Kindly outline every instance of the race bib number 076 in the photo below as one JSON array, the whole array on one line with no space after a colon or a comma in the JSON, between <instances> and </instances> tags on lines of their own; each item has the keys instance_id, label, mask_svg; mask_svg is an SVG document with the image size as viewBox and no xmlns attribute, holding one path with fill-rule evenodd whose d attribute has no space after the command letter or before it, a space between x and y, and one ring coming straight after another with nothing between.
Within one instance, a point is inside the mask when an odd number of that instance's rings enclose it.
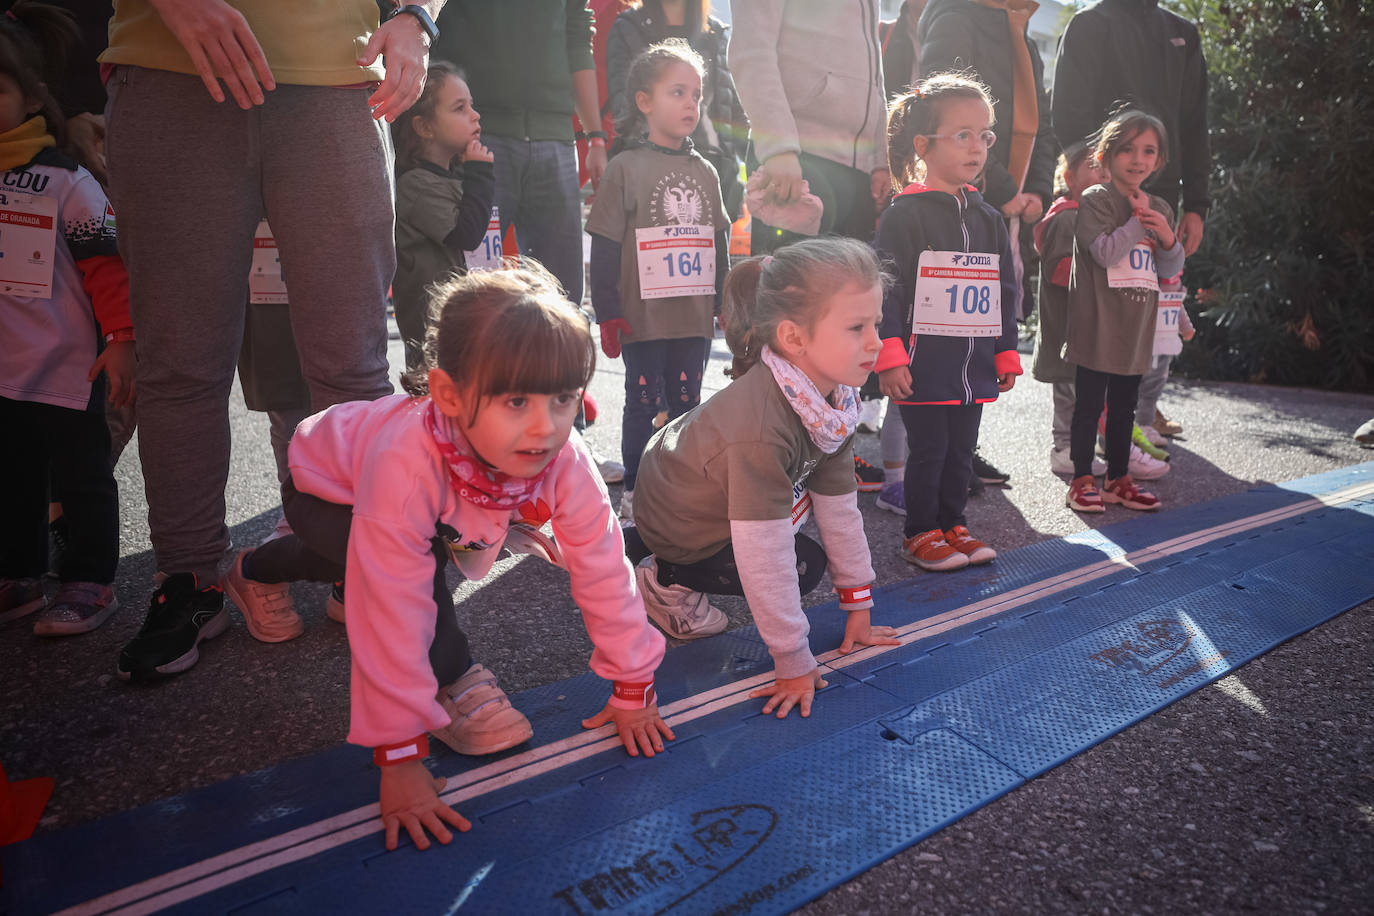
<instances>
[{"instance_id":1,"label":"race bib number 076","mask_svg":"<svg viewBox=\"0 0 1374 916\"><path fill-rule=\"evenodd\" d=\"M1139 242L1119 261L1107 270L1108 287L1113 288L1135 288L1153 291L1159 291L1159 286L1153 247L1145 242Z\"/></svg>"}]
</instances>

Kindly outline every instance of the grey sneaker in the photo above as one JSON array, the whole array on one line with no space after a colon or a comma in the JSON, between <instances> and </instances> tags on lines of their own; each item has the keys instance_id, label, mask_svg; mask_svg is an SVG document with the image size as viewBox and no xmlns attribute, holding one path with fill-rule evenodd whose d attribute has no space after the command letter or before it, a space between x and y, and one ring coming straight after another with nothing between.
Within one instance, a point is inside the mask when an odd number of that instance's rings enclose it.
<instances>
[{"instance_id":1,"label":"grey sneaker","mask_svg":"<svg viewBox=\"0 0 1374 916\"><path fill-rule=\"evenodd\" d=\"M82 634L96 629L112 615L119 605L111 586L92 582L67 582L61 583L53 600L41 614L35 623L34 634L41 636L58 636Z\"/></svg>"},{"instance_id":2,"label":"grey sneaker","mask_svg":"<svg viewBox=\"0 0 1374 916\"><path fill-rule=\"evenodd\" d=\"M38 610L44 606L46 600L39 578L22 578L20 579L0 579L0 623L21 618Z\"/></svg>"},{"instance_id":3,"label":"grey sneaker","mask_svg":"<svg viewBox=\"0 0 1374 916\"><path fill-rule=\"evenodd\" d=\"M659 583L656 559L650 555L636 567L636 580L649 618L669 635L681 639L695 639L717 634L725 630L729 621L722 612L710 604L706 594L678 585L663 586Z\"/></svg>"}]
</instances>

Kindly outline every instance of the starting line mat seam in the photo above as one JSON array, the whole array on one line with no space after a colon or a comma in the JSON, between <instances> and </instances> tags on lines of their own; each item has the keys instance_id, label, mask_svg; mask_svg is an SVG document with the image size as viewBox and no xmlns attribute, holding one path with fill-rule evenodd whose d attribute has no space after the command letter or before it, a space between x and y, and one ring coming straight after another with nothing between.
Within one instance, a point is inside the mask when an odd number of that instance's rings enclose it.
<instances>
[{"instance_id":1,"label":"starting line mat seam","mask_svg":"<svg viewBox=\"0 0 1374 916\"><path fill-rule=\"evenodd\" d=\"M923 576L876 590L875 621L896 624L901 646L817 653L829 681L809 720L764 717L747 694L771 679L771 661L752 627L670 651L659 677L662 711L679 738L652 760L628 758L609 727L585 732L576 724L605 686L587 675L513 697L548 743L490 760L440 756L435 770L450 779L442 796L475 824L449 846L382 852L377 803L347 804L375 796L375 778L356 749L340 749L0 850L7 882L0 896L11 912L144 913L168 909L257 913L386 906L422 913L528 911L562 913L781 912L799 905L1269 649L1374 595L1374 463L1091 531L1004 554L977 575ZM97 851L112 861L78 884L59 877L58 862ZM310 764L332 766L349 793L301 788ZM836 615L812 607L813 647L837 644ZM101 837L137 833L163 843L110 855ZM203 821L231 823L218 839L204 837Z\"/></svg>"}]
</instances>

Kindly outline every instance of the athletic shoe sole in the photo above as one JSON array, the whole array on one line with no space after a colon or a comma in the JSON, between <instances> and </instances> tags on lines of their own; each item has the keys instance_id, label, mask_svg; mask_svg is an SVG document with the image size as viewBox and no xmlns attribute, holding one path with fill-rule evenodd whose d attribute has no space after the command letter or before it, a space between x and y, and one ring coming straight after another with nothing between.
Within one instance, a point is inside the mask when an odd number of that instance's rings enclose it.
<instances>
[{"instance_id":1,"label":"athletic shoe sole","mask_svg":"<svg viewBox=\"0 0 1374 916\"><path fill-rule=\"evenodd\" d=\"M964 556L967 556L969 565L984 565L990 563L997 558L997 553L993 548L985 546Z\"/></svg>"},{"instance_id":2,"label":"athletic shoe sole","mask_svg":"<svg viewBox=\"0 0 1374 916\"><path fill-rule=\"evenodd\" d=\"M93 631L103 624L120 607L117 599L112 598L109 604L95 614L87 618L73 621L69 620L48 620L40 619L35 623L34 634L40 636L56 636L77 635Z\"/></svg>"},{"instance_id":3,"label":"athletic shoe sole","mask_svg":"<svg viewBox=\"0 0 1374 916\"><path fill-rule=\"evenodd\" d=\"M1115 505L1120 505L1126 508L1138 511L1156 511L1162 507L1162 502L1157 502L1150 505L1135 502L1131 500L1109 493L1109 491L1103 490L1102 495L1104 503Z\"/></svg>"},{"instance_id":4,"label":"athletic shoe sole","mask_svg":"<svg viewBox=\"0 0 1374 916\"><path fill-rule=\"evenodd\" d=\"M223 633L229 626L228 608L221 608L214 618L200 628L195 641L189 651L170 662L153 668L151 673L127 671L117 667L117 675L124 681L151 679L152 674L171 675L183 672L194 666L199 660L198 646L202 641L214 638Z\"/></svg>"},{"instance_id":5,"label":"athletic shoe sole","mask_svg":"<svg viewBox=\"0 0 1374 916\"><path fill-rule=\"evenodd\" d=\"M956 571L970 565L969 558L964 554L956 552L938 563L932 563L920 559L903 547L898 550L903 559L909 563L927 571L938 572Z\"/></svg>"},{"instance_id":6,"label":"athletic shoe sole","mask_svg":"<svg viewBox=\"0 0 1374 916\"><path fill-rule=\"evenodd\" d=\"M46 603L46 597L41 595L39 597L25 604L18 606L7 611L0 615L0 624L6 623L13 620L17 620L35 612L44 607Z\"/></svg>"},{"instance_id":7,"label":"athletic shoe sole","mask_svg":"<svg viewBox=\"0 0 1374 916\"><path fill-rule=\"evenodd\" d=\"M875 501L875 506L880 509L887 511L905 518L906 512L904 506L899 505L886 501L883 497L879 496Z\"/></svg>"},{"instance_id":8,"label":"athletic shoe sole","mask_svg":"<svg viewBox=\"0 0 1374 916\"><path fill-rule=\"evenodd\" d=\"M1077 512L1085 514L1100 514L1105 512L1105 505L1101 504L1081 504L1076 502L1071 498L1066 498L1066 506Z\"/></svg>"}]
</instances>

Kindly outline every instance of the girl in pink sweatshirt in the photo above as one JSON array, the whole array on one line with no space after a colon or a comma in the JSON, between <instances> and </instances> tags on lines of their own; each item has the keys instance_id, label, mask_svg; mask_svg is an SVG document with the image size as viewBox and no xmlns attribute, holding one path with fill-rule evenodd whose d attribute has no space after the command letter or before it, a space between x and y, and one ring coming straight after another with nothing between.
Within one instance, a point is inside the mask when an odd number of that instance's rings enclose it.
<instances>
[{"instance_id":1,"label":"girl in pink sweatshirt","mask_svg":"<svg viewBox=\"0 0 1374 916\"><path fill-rule=\"evenodd\" d=\"M294 534L241 553L223 583L245 615L271 612L253 606L274 592L262 585L296 580L347 581L347 632L352 656L350 742L370 747L381 770L381 808L389 849L404 825L419 849L427 848L426 827L444 844L452 838L444 823L467 831L469 823L437 798L443 783L424 768L428 732L463 754L491 753L521 743L533 735L528 719L513 708L489 671L472 661L465 635L458 628L444 573L450 555L469 579L485 576L503 546L539 554L569 569L572 590L594 646L590 667L614 685L608 705L583 725L591 729L613 721L629 754L652 756L672 734L658 713L652 677L664 653L664 638L649 625L607 491L585 446L571 431L583 390L594 370L595 347L586 319L565 301L554 279L540 269L469 274L436 292L443 309L427 344L429 371L406 376L408 394L337 405L302 422L289 448L290 477L283 483L283 505ZM551 520L556 543L537 530Z\"/></svg>"}]
</instances>

